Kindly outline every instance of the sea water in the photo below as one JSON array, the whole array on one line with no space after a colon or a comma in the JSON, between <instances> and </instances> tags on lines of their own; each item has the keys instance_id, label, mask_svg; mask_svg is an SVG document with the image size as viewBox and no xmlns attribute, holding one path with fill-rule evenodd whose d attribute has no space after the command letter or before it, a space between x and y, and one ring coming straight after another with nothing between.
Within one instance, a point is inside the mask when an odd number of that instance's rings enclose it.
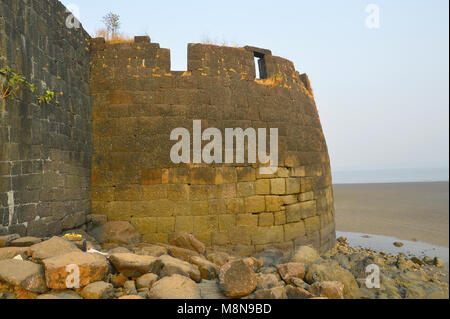
<instances>
[{"instance_id":1,"label":"sea water","mask_svg":"<svg viewBox=\"0 0 450 319\"><path fill-rule=\"evenodd\" d=\"M426 256L431 257L429 258L440 257L448 266L449 260L449 248L434 245L418 241L416 242L403 240L393 237L368 234L347 232L338 232L336 234L338 238L342 236L346 237L350 246L354 248L359 248L371 249L378 252L382 252L383 251L388 254L395 255L402 253L406 256L422 258ZM402 247L393 246L395 242L400 242L404 244Z\"/></svg>"},{"instance_id":2,"label":"sea water","mask_svg":"<svg viewBox=\"0 0 450 319\"><path fill-rule=\"evenodd\" d=\"M361 184L384 183L396 183L419 182L449 182L449 168L431 168L429 169L389 169L367 170L333 170L333 182L336 184Z\"/></svg>"}]
</instances>

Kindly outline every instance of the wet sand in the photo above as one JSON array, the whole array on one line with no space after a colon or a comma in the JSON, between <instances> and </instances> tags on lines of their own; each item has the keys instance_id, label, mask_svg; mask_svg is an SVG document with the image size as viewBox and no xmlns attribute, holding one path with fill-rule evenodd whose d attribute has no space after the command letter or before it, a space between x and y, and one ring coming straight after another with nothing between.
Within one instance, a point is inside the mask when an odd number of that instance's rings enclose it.
<instances>
[{"instance_id":1,"label":"wet sand","mask_svg":"<svg viewBox=\"0 0 450 319\"><path fill-rule=\"evenodd\" d=\"M388 184L368 184L334 185L336 216L336 226L338 231L390 236L404 240L424 242L443 247L449 247L449 182L436 182L434 183L410 183Z\"/></svg>"}]
</instances>

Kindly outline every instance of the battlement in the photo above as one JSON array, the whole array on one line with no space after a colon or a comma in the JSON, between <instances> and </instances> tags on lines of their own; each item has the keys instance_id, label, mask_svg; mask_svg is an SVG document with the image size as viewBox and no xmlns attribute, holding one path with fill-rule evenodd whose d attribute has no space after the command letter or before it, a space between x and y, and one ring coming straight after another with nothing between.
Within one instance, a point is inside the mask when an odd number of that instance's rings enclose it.
<instances>
[{"instance_id":1,"label":"battlement","mask_svg":"<svg viewBox=\"0 0 450 319\"><path fill-rule=\"evenodd\" d=\"M232 79L251 81L258 80L262 84L270 84L291 87L299 84L311 91L310 85L304 81L306 75L301 75L296 71L293 63L286 59L272 55L270 50L248 46L242 47L231 47L207 44L188 44L187 57L187 66L186 71L172 71L170 49L161 48L159 44L151 42L150 37L146 36L136 36L133 41L121 43L107 43L104 38L96 38L91 40L91 51L93 72L98 71L113 77L121 76L138 78L143 77L185 77L190 76L213 77L224 77ZM260 78L257 78L257 69L259 69ZM255 58L260 62L256 65ZM121 72L117 72L120 68Z\"/></svg>"}]
</instances>

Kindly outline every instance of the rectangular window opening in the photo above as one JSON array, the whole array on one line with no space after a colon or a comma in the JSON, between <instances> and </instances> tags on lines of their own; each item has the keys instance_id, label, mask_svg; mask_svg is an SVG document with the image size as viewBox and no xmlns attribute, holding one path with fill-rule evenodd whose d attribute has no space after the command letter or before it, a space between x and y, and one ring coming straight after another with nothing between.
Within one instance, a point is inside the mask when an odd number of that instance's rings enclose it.
<instances>
[{"instance_id":1,"label":"rectangular window opening","mask_svg":"<svg viewBox=\"0 0 450 319\"><path fill-rule=\"evenodd\" d=\"M267 71L266 69L265 56L262 54L254 52L255 65L256 77L258 79L266 79L267 77Z\"/></svg>"}]
</instances>

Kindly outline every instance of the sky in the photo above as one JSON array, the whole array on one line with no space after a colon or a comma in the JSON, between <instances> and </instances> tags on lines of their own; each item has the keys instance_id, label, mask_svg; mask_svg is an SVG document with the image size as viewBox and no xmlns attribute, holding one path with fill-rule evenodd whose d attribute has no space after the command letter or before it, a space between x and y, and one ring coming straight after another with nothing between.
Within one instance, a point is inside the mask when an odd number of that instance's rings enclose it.
<instances>
[{"instance_id":1,"label":"sky","mask_svg":"<svg viewBox=\"0 0 450 319\"><path fill-rule=\"evenodd\" d=\"M309 75L316 99L334 170L449 168L449 2L445 0L368 0L324 0L312 1L300 0L256 1L176 0L158 1L132 0L125 1L109 0L67 0L62 2L71 9L75 8L84 27L92 36L103 26L102 17L110 11L120 15L121 31L130 36L147 34L162 47L171 49L173 70L187 70L187 43L200 43L208 38L216 42L242 46L249 45L271 49L273 54L293 61L298 71ZM379 10L379 26L374 28L368 28L367 20L374 17L375 11L365 12L369 4L375 4Z\"/></svg>"}]
</instances>

